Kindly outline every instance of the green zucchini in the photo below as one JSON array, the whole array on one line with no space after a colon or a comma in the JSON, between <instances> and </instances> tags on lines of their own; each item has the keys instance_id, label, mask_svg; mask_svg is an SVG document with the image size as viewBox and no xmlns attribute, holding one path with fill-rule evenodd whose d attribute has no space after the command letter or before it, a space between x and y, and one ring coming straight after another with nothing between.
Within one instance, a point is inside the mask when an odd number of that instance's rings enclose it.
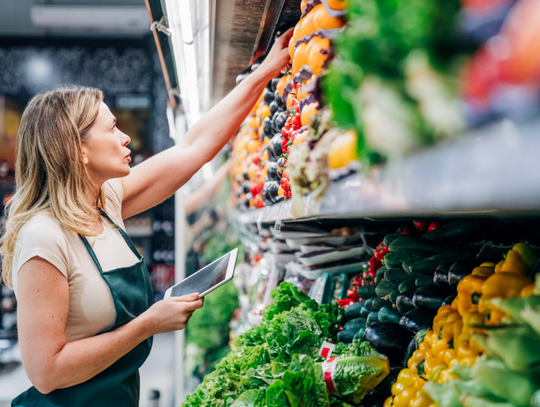
<instances>
[{"instance_id":1,"label":"green zucchini","mask_svg":"<svg viewBox=\"0 0 540 407\"><path fill-rule=\"evenodd\" d=\"M423 238L436 241L442 240L447 241L461 241L474 239L479 232L481 232L484 227L483 223L478 221L464 220L455 221L437 228L422 235Z\"/></svg>"},{"instance_id":2,"label":"green zucchini","mask_svg":"<svg viewBox=\"0 0 540 407\"><path fill-rule=\"evenodd\" d=\"M396 284L400 284L401 282L411 278L411 275L410 275L401 267L397 268L391 268L386 270L384 274L384 280Z\"/></svg>"},{"instance_id":3,"label":"green zucchini","mask_svg":"<svg viewBox=\"0 0 540 407\"><path fill-rule=\"evenodd\" d=\"M466 252L449 252L447 253L437 254L416 262L409 262L407 261L403 263L403 268L408 272L412 274L432 274L437 268L440 264L447 263L454 263L459 261L471 259L475 257L474 254Z\"/></svg>"},{"instance_id":4,"label":"green zucchini","mask_svg":"<svg viewBox=\"0 0 540 407\"><path fill-rule=\"evenodd\" d=\"M375 284L378 284L383 280L384 276L382 275L376 275L375 279L374 280Z\"/></svg>"},{"instance_id":5,"label":"green zucchini","mask_svg":"<svg viewBox=\"0 0 540 407\"><path fill-rule=\"evenodd\" d=\"M367 327L376 322L379 322L378 315L378 311L374 311L369 315L367 319L366 326Z\"/></svg>"},{"instance_id":6,"label":"green zucchini","mask_svg":"<svg viewBox=\"0 0 540 407\"><path fill-rule=\"evenodd\" d=\"M407 251L393 252L387 253L384 258L384 263L387 268L393 268L402 267L402 264L406 261L418 261L425 258L432 256L432 252L423 251L417 250L405 250Z\"/></svg>"},{"instance_id":7,"label":"green zucchini","mask_svg":"<svg viewBox=\"0 0 540 407\"><path fill-rule=\"evenodd\" d=\"M389 247L392 242L396 240L408 236L404 234L395 233L397 234L391 234L384 237L383 242L385 246Z\"/></svg>"},{"instance_id":8,"label":"green zucchini","mask_svg":"<svg viewBox=\"0 0 540 407\"><path fill-rule=\"evenodd\" d=\"M433 276L425 276L417 278L415 281L414 280L416 286L418 286L418 287L430 284L433 284Z\"/></svg>"},{"instance_id":9,"label":"green zucchini","mask_svg":"<svg viewBox=\"0 0 540 407\"><path fill-rule=\"evenodd\" d=\"M387 269L387 267L383 266L381 266L376 272L376 276L379 275L384 275L384 274Z\"/></svg>"},{"instance_id":10,"label":"green zucchini","mask_svg":"<svg viewBox=\"0 0 540 407\"><path fill-rule=\"evenodd\" d=\"M358 339L362 340L364 333L366 328L364 327L362 328L358 331L359 332L355 334L354 339Z\"/></svg>"},{"instance_id":11,"label":"green zucchini","mask_svg":"<svg viewBox=\"0 0 540 407\"><path fill-rule=\"evenodd\" d=\"M392 304L396 304L397 298L400 294L399 290L393 290L389 295L389 300Z\"/></svg>"},{"instance_id":12,"label":"green zucchini","mask_svg":"<svg viewBox=\"0 0 540 407\"><path fill-rule=\"evenodd\" d=\"M360 312L360 317L365 318L369 317L368 316L373 310L366 308L368 307L363 307L361 311ZM379 297L372 297L369 301L374 299Z\"/></svg>"},{"instance_id":13,"label":"green zucchini","mask_svg":"<svg viewBox=\"0 0 540 407\"><path fill-rule=\"evenodd\" d=\"M398 291L401 293L415 286L415 280L410 279L412 280L407 280L402 282L398 287Z\"/></svg>"},{"instance_id":14,"label":"green zucchini","mask_svg":"<svg viewBox=\"0 0 540 407\"><path fill-rule=\"evenodd\" d=\"M382 298L378 297L377 297L373 300L372 309L373 311L377 311L383 307L391 304L389 300L386 300Z\"/></svg>"},{"instance_id":15,"label":"green zucchini","mask_svg":"<svg viewBox=\"0 0 540 407\"><path fill-rule=\"evenodd\" d=\"M400 320L402 315L400 314L398 310L394 308L390 305L383 307L378 311L378 318L380 322L388 322L399 323Z\"/></svg>"},{"instance_id":16,"label":"green zucchini","mask_svg":"<svg viewBox=\"0 0 540 407\"><path fill-rule=\"evenodd\" d=\"M394 252L416 250L421 250L436 253L445 253L451 251L471 251L470 247L462 245L445 243L426 239L419 237L408 236L401 239L398 239L391 243L389 247L390 252Z\"/></svg>"},{"instance_id":17,"label":"green zucchini","mask_svg":"<svg viewBox=\"0 0 540 407\"><path fill-rule=\"evenodd\" d=\"M353 330L357 333L360 328L365 327L366 319L367 318L357 318L352 320L351 320L344 324L343 326L343 330Z\"/></svg>"},{"instance_id":18,"label":"green zucchini","mask_svg":"<svg viewBox=\"0 0 540 407\"><path fill-rule=\"evenodd\" d=\"M393 283L383 280L381 283L376 286L375 290L375 294L379 297L384 297L390 294L390 292L397 288L397 286Z\"/></svg>"},{"instance_id":19,"label":"green zucchini","mask_svg":"<svg viewBox=\"0 0 540 407\"><path fill-rule=\"evenodd\" d=\"M361 301L352 304L346 308L345 309L345 318L349 319L353 319L361 317L361 313L364 308L365 310L365 302Z\"/></svg>"},{"instance_id":20,"label":"green zucchini","mask_svg":"<svg viewBox=\"0 0 540 407\"><path fill-rule=\"evenodd\" d=\"M357 333L357 331L348 330L344 330L337 333L337 338L339 342L346 343L351 343Z\"/></svg>"},{"instance_id":21,"label":"green zucchini","mask_svg":"<svg viewBox=\"0 0 540 407\"><path fill-rule=\"evenodd\" d=\"M375 285L372 285L368 286L358 286L357 291L358 296L363 299L368 299L372 297L376 294L375 289Z\"/></svg>"},{"instance_id":22,"label":"green zucchini","mask_svg":"<svg viewBox=\"0 0 540 407\"><path fill-rule=\"evenodd\" d=\"M373 311L372 306L373 300L378 297L372 296L374 297L369 298L365 303L365 308L370 311ZM368 316L364 316L362 317L366 317Z\"/></svg>"}]
</instances>

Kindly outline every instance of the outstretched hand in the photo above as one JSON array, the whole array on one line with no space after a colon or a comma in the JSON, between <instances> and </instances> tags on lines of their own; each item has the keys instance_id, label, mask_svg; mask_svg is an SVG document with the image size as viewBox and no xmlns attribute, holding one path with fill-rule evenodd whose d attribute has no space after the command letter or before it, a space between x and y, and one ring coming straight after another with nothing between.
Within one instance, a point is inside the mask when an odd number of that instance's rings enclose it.
<instances>
[{"instance_id":1,"label":"outstretched hand","mask_svg":"<svg viewBox=\"0 0 540 407\"><path fill-rule=\"evenodd\" d=\"M270 79L276 77L282 69L286 66L290 59L289 50L289 42L293 34L293 28L290 28L276 40L264 61L258 69L263 71Z\"/></svg>"}]
</instances>

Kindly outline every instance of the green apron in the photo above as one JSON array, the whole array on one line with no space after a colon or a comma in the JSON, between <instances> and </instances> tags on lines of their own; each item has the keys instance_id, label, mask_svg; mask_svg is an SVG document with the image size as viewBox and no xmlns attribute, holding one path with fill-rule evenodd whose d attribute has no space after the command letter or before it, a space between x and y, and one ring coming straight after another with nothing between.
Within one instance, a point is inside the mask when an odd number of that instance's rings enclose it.
<instances>
[{"instance_id":1,"label":"green apron","mask_svg":"<svg viewBox=\"0 0 540 407\"><path fill-rule=\"evenodd\" d=\"M152 344L152 336L138 345L108 368L86 382L68 388L55 390L48 394L43 395L33 387L23 393L12 401L12 407L20 406L31 407L129 407L138 406L139 401L140 383L138 369L149 355ZM139 254L131 240L123 230L115 224L102 210L101 214L111 222L123 237L129 247L139 260L135 265L104 272L93 250L85 237L80 236L100 273L109 286L113 297L116 310L116 319L112 327L100 333L104 333L115 329L134 319L149 308L153 302L153 294L150 279L143 257Z\"/></svg>"}]
</instances>

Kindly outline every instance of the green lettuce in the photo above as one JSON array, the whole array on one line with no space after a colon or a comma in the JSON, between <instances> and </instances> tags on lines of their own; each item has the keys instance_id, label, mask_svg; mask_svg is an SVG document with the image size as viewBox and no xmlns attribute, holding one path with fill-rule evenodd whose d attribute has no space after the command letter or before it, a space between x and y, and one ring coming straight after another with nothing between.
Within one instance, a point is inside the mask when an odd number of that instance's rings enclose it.
<instances>
[{"instance_id":1,"label":"green lettuce","mask_svg":"<svg viewBox=\"0 0 540 407\"><path fill-rule=\"evenodd\" d=\"M389 363L387 357L379 353L370 346L369 342L362 342L359 340L355 340L336 358L334 376L334 381L336 389L345 401L349 401L355 404L359 403L367 393L377 386L389 373Z\"/></svg>"}]
</instances>

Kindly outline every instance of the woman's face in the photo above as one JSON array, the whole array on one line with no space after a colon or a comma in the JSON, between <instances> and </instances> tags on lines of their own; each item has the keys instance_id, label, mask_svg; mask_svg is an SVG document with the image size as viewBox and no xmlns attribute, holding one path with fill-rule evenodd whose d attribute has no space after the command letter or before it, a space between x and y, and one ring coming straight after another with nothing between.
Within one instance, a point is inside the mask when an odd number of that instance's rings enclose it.
<instances>
[{"instance_id":1,"label":"woman's face","mask_svg":"<svg viewBox=\"0 0 540 407\"><path fill-rule=\"evenodd\" d=\"M106 104L102 102L95 122L88 132L85 140L82 144L83 155L85 164L90 177L97 186L110 179L123 177L129 174L130 170L129 163L131 162L130 151L127 147L131 140L129 136L120 131L116 126L116 120Z\"/></svg>"}]
</instances>

